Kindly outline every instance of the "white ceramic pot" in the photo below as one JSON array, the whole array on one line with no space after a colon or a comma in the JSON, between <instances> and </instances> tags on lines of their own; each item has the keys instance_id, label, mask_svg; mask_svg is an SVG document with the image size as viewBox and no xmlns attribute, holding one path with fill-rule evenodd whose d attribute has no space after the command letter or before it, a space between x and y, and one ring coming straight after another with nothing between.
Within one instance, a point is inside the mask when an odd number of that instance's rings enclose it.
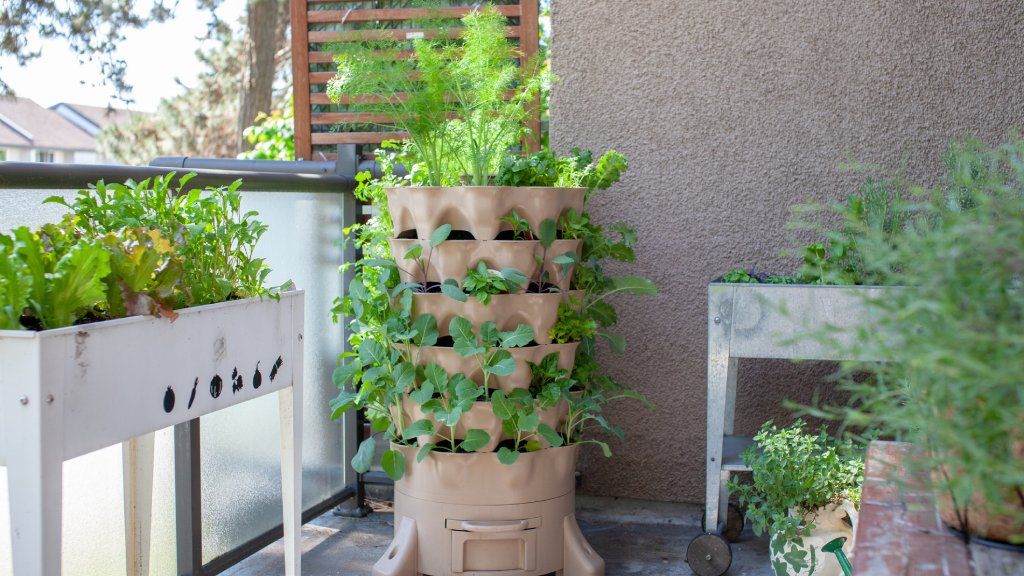
<instances>
[{"instance_id":1,"label":"white ceramic pot","mask_svg":"<svg viewBox=\"0 0 1024 576\"><path fill-rule=\"evenodd\" d=\"M816 511L808 520L814 524L811 534L798 540L785 540L773 533L770 542L770 556L773 568L777 576L844 576L835 553L821 551L822 547L837 537L847 538L842 550L848 557L852 558L854 547L854 537L858 512L853 504L845 501L839 504L831 504Z\"/></svg>"}]
</instances>

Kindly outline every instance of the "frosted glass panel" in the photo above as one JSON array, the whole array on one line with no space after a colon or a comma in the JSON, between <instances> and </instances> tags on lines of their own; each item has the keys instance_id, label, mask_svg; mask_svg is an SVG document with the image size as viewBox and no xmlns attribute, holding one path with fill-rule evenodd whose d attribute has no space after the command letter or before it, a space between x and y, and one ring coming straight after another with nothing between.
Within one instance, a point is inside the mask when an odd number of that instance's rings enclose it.
<instances>
[{"instance_id":1,"label":"frosted glass panel","mask_svg":"<svg viewBox=\"0 0 1024 576\"><path fill-rule=\"evenodd\" d=\"M261 219L271 226L258 251L275 269L270 281L280 283L289 278L306 291L304 426L304 506L320 503L342 489L345 483L340 426L329 418L327 402L335 393L330 376L342 342L340 327L331 322L329 309L340 292L340 261L341 199L339 194L275 193L246 193L243 208L259 210ZM280 523L279 426L276 396L270 396L202 418L202 466L204 561L211 559ZM125 575L121 450L119 446L101 450L64 463L64 576ZM157 433L151 573L155 576L176 575L173 432L169 429ZM57 193L69 198L75 191L0 190L0 233L22 225L35 226L60 219L63 209L57 205L39 206L42 200ZM6 468L0 467L0 576L12 576Z\"/></svg>"},{"instance_id":2,"label":"frosted glass panel","mask_svg":"<svg viewBox=\"0 0 1024 576\"><path fill-rule=\"evenodd\" d=\"M66 209L58 204L42 204L43 200L51 196L60 195L68 199L75 195L76 191L38 190L12 190L0 188L0 233L8 233L11 229L21 226L35 227L46 223L59 221Z\"/></svg>"},{"instance_id":3,"label":"frosted glass panel","mask_svg":"<svg viewBox=\"0 0 1024 576\"><path fill-rule=\"evenodd\" d=\"M342 342L340 327L331 321L329 311L333 301L340 293L341 204L339 195L308 193L250 193L243 196L244 208L260 211L260 219L270 226L258 252L272 264L274 284L290 279L306 291L305 317L304 470L303 500L305 508L325 500L345 486L340 425L330 420L326 402L336 393L330 379ZM201 431L203 534L203 558L205 563L281 523L278 407L276 397L267 397L202 418Z\"/></svg>"}]
</instances>

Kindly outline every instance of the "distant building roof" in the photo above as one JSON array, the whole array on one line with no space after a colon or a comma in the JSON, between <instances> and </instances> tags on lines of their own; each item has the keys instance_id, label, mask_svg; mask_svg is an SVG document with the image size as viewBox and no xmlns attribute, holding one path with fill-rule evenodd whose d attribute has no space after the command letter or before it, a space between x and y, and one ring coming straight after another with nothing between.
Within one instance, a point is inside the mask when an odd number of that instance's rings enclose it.
<instances>
[{"instance_id":1,"label":"distant building roof","mask_svg":"<svg viewBox=\"0 0 1024 576\"><path fill-rule=\"evenodd\" d=\"M53 110L41 107L33 101L26 98L10 97L0 97L0 146L43 148L65 150L95 151L96 147L94 138L89 134Z\"/></svg>"},{"instance_id":2,"label":"distant building roof","mask_svg":"<svg viewBox=\"0 0 1024 576\"><path fill-rule=\"evenodd\" d=\"M122 123L128 120L133 116L141 113L125 109L82 105L61 102L50 108L56 112L93 136L109 125Z\"/></svg>"}]
</instances>

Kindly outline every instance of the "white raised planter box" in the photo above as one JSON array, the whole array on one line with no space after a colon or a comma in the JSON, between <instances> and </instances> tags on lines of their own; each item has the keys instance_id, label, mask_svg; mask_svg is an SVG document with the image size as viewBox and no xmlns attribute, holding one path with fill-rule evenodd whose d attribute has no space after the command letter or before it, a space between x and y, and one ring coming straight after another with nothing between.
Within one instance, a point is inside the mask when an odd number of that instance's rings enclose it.
<instances>
[{"instance_id":1,"label":"white raised planter box","mask_svg":"<svg viewBox=\"0 0 1024 576\"><path fill-rule=\"evenodd\" d=\"M254 298L182 310L175 321L151 317L134 317L40 332L0 331L0 464L8 468L14 574L18 576L57 576L61 570L61 506L62 464L66 460L122 442L124 449L126 539L129 575L147 574L152 483L154 432L273 392L279 394L286 575L300 575L302 382L303 352L303 291L282 293L280 300Z\"/></svg>"}]
</instances>

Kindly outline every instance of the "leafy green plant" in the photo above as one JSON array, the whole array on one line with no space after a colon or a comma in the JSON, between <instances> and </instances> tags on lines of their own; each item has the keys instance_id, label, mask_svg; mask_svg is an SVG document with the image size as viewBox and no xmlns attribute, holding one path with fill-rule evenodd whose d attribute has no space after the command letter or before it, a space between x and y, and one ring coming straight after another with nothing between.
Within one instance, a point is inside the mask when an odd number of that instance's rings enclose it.
<instances>
[{"instance_id":1,"label":"leafy green plant","mask_svg":"<svg viewBox=\"0 0 1024 576\"><path fill-rule=\"evenodd\" d=\"M586 292L582 301L571 295L567 302L561 303L558 310L558 319L550 334L554 341L559 343L576 342L585 342L588 348L592 348L595 337L601 337L608 341L613 351L620 353L625 351L625 340L609 330L618 320L615 308L605 299L617 293L652 296L657 293L656 287L647 279L635 276L626 276L608 280L610 287L602 293Z\"/></svg>"},{"instance_id":2,"label":"leafy green plant","mask_svg":"<svg viewBox=\"0 0 1024 576\"><path fill-rule=\"evenodd\" d=\"M563 302L559 305L557 321L549 333L553 342L560 344L575 342L581 342L586 339L594 339L599 329L599 323L582 308L582 303L575 301L570 302ZM574 296L569 299L575 300Z\"/></svg>"},{"instance_id":3,"label":"leafy green plant","mask_svg":"<svg viewBox=\"0 0 1024 576\"><path fill-rule=\"evenodd\" d=\"M869 177L857 194L849 196L843 204L835 204L829 207L830 219L838 216L842 225L836 230L817 224L810 226L823 234L824 240L805 245L802 251L803 265L798 275L802 284L874 284L879 280L864 265L858 250L857 238L866 227L893 239L904 228L910 215L909 206L904 200L906 184L901 178L893 177L878 179ZM790 228L799 228L805 225L799 222L790 224ZM804 207L796 213L809 209Z\"/></svg>"},{"instance_id":4,"label":"leafy green plant","mask_svg":"<svg viewBox=\"0 0 1024 576\"><path fill-rule=\"evenodd\" d=\"M174 296L183 274L183 263L174 257L174 250L170 242L156 230L126 228L119 233L109 233L102 238L102 243L109 253L111 273L106 280L108 306L112 316L151 314L173 317Z\"/></svg>"},{"instance_id":5,"label":"leafy green plant","mask_svg":"<svg viewBox=\"0 0 1024 576\"><path fill-rule=\"evenodd\" d=\"M841 374L842 386L851 396L850 404L806 411L837 418L856 429L867 429L911 443L919 450L905 461L911 474L920 473L948 500L964 532L970 532L976 514L1004 515L1016 528L1016 540L1024 540L1024 470L1021 444L1024 400L1020 390L1024 344L1019 331L1024 322L1024 140L1014 137L992 148L973 141L953 143L946 154L947 171L937 187L910 187L911 217L895 235L865 223L855 229L861 263L883 285L907 286L864 302L873 320L872 330L833 334L807 334L852 357L887 358L885 363L848 363Z\"/></svg>"},{"instance_id":6,"label":"leafy green plant","mask_svg":"<svg viewBox=\"0 0 1024 576\"><path fill-rule=\"evenodd\" d=\"M491 397L492 412L502 420L503 431L511 437L512 447L500 446L497 452L497 459L505 465L514 464L518 459L521 449L530 452L540 450L544 446L540 443L539 438L545 438L552 447L563 446L563 438L559 433L548 425L541 422L539 410L551 408L536 400L528 389L515 389L509 392L495 391Z\"/></svg>"},{"instance_id":7,"label":"leafy green plant","mask_svg":"<svg viewBox=\"0 0 1024 576\"><path fill-rule=\"evenodd\" d=\"M457 316L450 321L449 332L453 339L455 351L463 357L476 359L483 373L483 387L489 388L490 378L494 376L508 376L515 370L515 363L508 349L521 347L530 344L534 338L533 330L527 324L520 324L512 331L499 331L493 321L486 321L480 327L479 333L474 332L472 324L464 318Z\"/></svg>"},{"instance_id":8,"label":"leafy green plant","mask_svg":"<svg viewBox=\"0 0 1024 576\"><path fill-rule=\"evenodd\" d=\"M13 230L17 256L23 261L29 277L29 292L28 307L37 329L69 326L88 312L104 303L105 291L103 280L110 272L110 256L98 241L77 241L69 239L63 230L50 224L37 234L24 227ZM47 246L56 246L59 250L49 250Z\"/></svg>"},{"instance_id":9,"label":"leafy green plant","mask_svg":"<svg viewBox=\"0 0 1024 576\"><path fill-rule=\"evenodd\" d=\"M485 262L480 261L474 269L469 269L462 285L464 291L479 300L481 304L487 305L493 295L517 293L527 281L526 276L519 271L511 268L506 268L499 271L488 268Z\"/></svg>"},{"instance_id":10,"label":"leafy green plant","mask_svg":"<svg viewBox=\"0 0 1024 576\"><path fill-rule=\"evenodd\" d=\"M502 218L502 221L508 223L512 228L512 240L533 240L534 236L528 222L513 209L510 214Z\"/></svg>"},{"instance_id":11,"label":"leafy green plant","mask_svg":"<svg viewBox=\"0 0 1024 576\"><path fill-rule=\"evenodd\" d=\"M411 399L420 404L423 412L432 415L435 420L448 430L447 447L450 452L476 452L490 441L490 435L485 430L469 429L461 439L456 437L455 428L464 413L468 412L478 400L486 396L486 387L478 385L462 374L458 373L450 376L437 364L431 364L424 368L420 387L410 395ZM412 440L416 435L438 433L444 438L443 430L436 430L434 422L425 419L415 422L405 433L405 440ZM422 461L430 451L442 448L434 443L423 443L417 453L417 460Z\"/></svg>"},{"instance_id":12,"label":"leafy green plant","mask_svg":"<svg viewBox=\"0 0 1024 576\"><path fill-rule=\"evenodd\" d=\"M620 180L622 175L628 168L628 164L624 156L613 150L608 151L594 164L593 153L574 148L569 156L559 157L549 150L543 150L528 156L508 155L502 160L501 166L495 179L496 184L506 186L539 186L582 187L588 189L587 198L596 190L605 190Z\"/></svg>"},{"instance_id":13,"label":"leafy green plant","mask_svg":"<svg viewBox=\"0 0 1024 576\"><path fill-rule=\"evenodd\" d=\"M376 431L397 442L403 442L408 434L401 407L403 398L416 389L418 371L413 354L414 347L435 345L439 336L435 318L427 313L412 320L412 291L406 286L391 297L385 289L384 303L364 286L358 277L350 283L349 297L344 303L346 313L352 317L350 325L358 339L355 351L343 353L332 378L340 393L330 403L333 418L337 418L351 408L362 409ZM371 435L360 445L351 463L357 472L367 472L375 457L375 441ZM389 450L382 457L387 459L386 472L395 480L400 479L405 471L405 458L396 450ZM387 283L386 277L377 280Z\"/></svg>"},{"instance_id":14,"label":"leafy green plant","mask_svg":"<svg viewBox=\"0 0 1024 576\"><path fill-rule=\"evenodd\" d=\"M725 274L717 281L726 283L747 284L797 284L801 283L801 279L794 276L783 276L748 270L741 268L737 268Z\"/></svg>"},{"instance_id":15,"label":"leafy green plant","mask_svg":"<svg viewBox=\"0 0 1024 576\"><path fill-rule=\"evenodd\" d=\"M742 454L743 462L752 469L752 483L730 480L729 489L738 495L741 505L746 506L746 517L755 533L759 535L767 531L782 542L791 541L798 543L814 529L813 519L817 510L829 504L838 504L845 501L858 505L864 469L862 456L850 440L841 441L831 438L824 429L815 434L807 432L804 422L799 420L789 427L780 429L770 422L764 425L754 438L754 445ZM797 570L806 562L807 550L798 550L787 555L787 561Z\"/></svg>"},{"instance_id":16,"label":"leafy green plant","mask_svg":"<svg viewBox=\"0 0 1024 576\"><path fill-rule=\"evenodd\" d=\"M155 230L172 245L181 263L181 283L175 294L175 308L202 305L237 298L255 297L270 294L264 286L269 270L263 259L253 257L255 246L268 227L255 219L257 212L241 212L241 180L229 186L203 190L186 188L194 174L185 175L175 184L175 173L136 182L107 184L102 181L78 193L70 203L57 195L45 201L67 207L71 211L63 223L71 234L84 237L99 237L110 233L119 234L126 228Z\"/></svg>"},{"instance_id":17,"label":"leafy green plant","mask_svg":"<svg viewBox=\"0 0 1024 576\"><path fill-rule=\"evenodd\" d=\"M31 286L31 279L24 261L16 255L16 246L13 239L6 235L0 234L0 329L7 330L21 328L20 321L22 313L28 304L29 291Z\"/></svg>"},{"instance_id":18,"label":"leafy green plant","mask_svg":"<svg viewBox=\"0 0 1024 576\"><path fill-rule=\"evenodd\" d=\"M184 190L191 175L181 178L178 188L173 187L174 173L137 183L113 184L98 183L78 193L71 202L55 196L45 201L64 205L69 211L60 223L44 225L35 231L18 227L10 236L0 235L0 253L5 261L0 266L0 327L9 328L51 329L83 322L143 314L155 314L174 318L176 309L244 297L275 295L263 285L269 271L262 259L253 258L253 249L267 227L255 220L256 212L240 213L240 181L226 188Z\"/></svg>"},{"instance_id":19,"label":"leafy green plant","mask_svg":"<svg viewBox=\"0 0 1024 576\"><path fill-rule=\"evenodd\" d=\"M425 290L428 284L428 273L435 249L447 240L451 232L452 228L450 224L445 224L440 226L431 233L428 244L429 247L426 259L423 259L423 244L417 242L403 255L403 259L408 260L413 260L416 264L420 271L421 277L421 288Z\"/></svg>"},{"instance_id":20,"label":"leafy green plant","mask_svg":"<svg viewBox=\"0 0 1024 576\"><path fill-rule=\"evenodd\" d=\"M500 186L557 186L560 180L560 176L565 169L562 161L552 152L548 150L542 150L524 157L516 154L508 154L503 158L494 183Z\"/></svg>"},{"instance_id":21,"label":"leafy green plant","mask_svg":"<svg viewBox=\"0 0 1024 576\"><path fill-rule=\"evenodd\" d=\"M263 160L295 160L294 141L294 109L290 96L288 104L284 110L275 110L268 114L261 112L256 116L254 124L243 131L243 136L251 148L239 154L238 159Z\"/></svg>"}]
</instances>

